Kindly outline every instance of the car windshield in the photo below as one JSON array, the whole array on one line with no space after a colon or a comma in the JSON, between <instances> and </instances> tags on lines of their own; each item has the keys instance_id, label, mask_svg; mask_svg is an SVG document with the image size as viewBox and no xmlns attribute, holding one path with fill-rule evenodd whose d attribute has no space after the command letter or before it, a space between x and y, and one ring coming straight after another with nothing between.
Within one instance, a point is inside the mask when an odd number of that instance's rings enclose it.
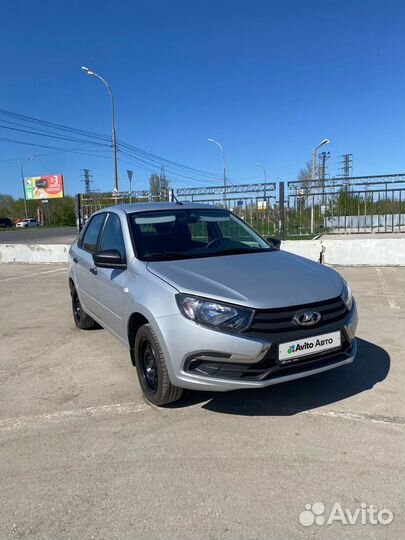
<instances>
[{"instance_id":1,"label":"car windshield","mask_svg":"<svg viewBox=\"0 0 405 540\"><path fill-rule=\"evenodd\" d=\"M155 211L129 214L138 259L152 261L183 259L247 253L272 251L271 246L247 225L241 220L228 211L219 209L175 209L163 211Z\"/></svg>"}]
</instances>

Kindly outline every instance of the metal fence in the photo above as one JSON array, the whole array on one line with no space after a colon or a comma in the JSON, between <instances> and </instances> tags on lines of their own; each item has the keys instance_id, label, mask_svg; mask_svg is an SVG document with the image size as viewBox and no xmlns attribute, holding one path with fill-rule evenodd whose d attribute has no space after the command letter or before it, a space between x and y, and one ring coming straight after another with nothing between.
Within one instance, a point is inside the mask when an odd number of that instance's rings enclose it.
<instances>
[{"instance_id":1,"label":"metal fence","mask_svg":"<svg viewBox=\"0 0 405 540\"><path fill-rule=\"evenodd\" d=\"M225 190L223 186L217 186L182 188L172 191L170 199L176 198L180 201L198 202L220 206L229 208L261 233L265 235L277 234L280 228L279 220L274 220L274 209L276 205L276 183L256 183L254 184L246 184L228 185ZM145 202L149 201L153 202L161 200L146 189L141 191L120 193L116 195L112 194L104 194L94 192L77 195L77 225L80 230L93 212L116 204Z\"/></svg>"},{"instance_id":2,"label":"metal fence","mask_svg":"<svg viewBox=\"0 0 405 540\"><path fill-rule=\"evenodd\" d=\"M266 183L238 184L225 186L217 186L185 188L176 189L176 196L179 200L211 204L226 207L242 218L259 232L264 235L269 235L276 234L279 229L278 223L274 218L274 210L277 198L276 185L273 181Z\"/></svg>"},{"instance_id":3,"label":"metal fence","mask_svg":"<svg viewBox=\"0 0 405 540\"><path fill-rule=\"evenodd\" d=\"M221 186L182 188L172 191L172 197L182 201L202 202L227 207L264 235L278 236L282 238L310 238L323 233L334 234L360 233L405 232L405 173L356 177L340 177L304 182L295 181L279 182L278 187L274 182L230 185L225 188ZM81 228L93 212L112 205L131 202L155 201L160 199L146 190L127 193L112 194L90 193L78 195L77 200L78 227Z\"/></svg>"},{"instance_id":4,"label":"metal fence","mask_svg":"<svg viewBox=\"0 0 405 540\"><path fill-rule=\"evenodd\" d=\"M151 200L150 193L147 189L142 191L126 192L122 192L118 194L112 194L93 192L76 195L76 220L78 230L81 230L90 216L95 212L102 209L119 204L143 202Z\"/></svg>"},{"instance_id":5,"label":"metal fence","mask_svg":"<svg viewBox=\"0 0 405 540\"><path fill-rule=\"evenodd\" d=\"M405 206L405 174L383 175L326 179L324 182L309 182L305 183L294 181L288 182L288 190L285 229L290 236L303 236L323 233L334 234L388 232L405 232L404 220Z\"/></svg>"}]
</instances>

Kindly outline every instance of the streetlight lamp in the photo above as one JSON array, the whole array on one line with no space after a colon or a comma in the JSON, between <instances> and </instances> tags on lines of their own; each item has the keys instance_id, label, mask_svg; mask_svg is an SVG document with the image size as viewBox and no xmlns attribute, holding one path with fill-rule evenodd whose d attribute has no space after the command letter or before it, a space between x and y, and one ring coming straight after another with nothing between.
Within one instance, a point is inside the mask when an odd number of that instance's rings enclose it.
<instances>
[{"instance_id":1,"label":"streetlight lamp","mask_svg":"<svg viewBox=\"0 0 405 540\"><path fill-rule=\"evenodd\" d=\"M209 138L208 141L210 143L216 144L220 149L222 153L223 161L223 171L224 191L224 198L223 196L224 203L225 208L226 206L226 189L227 185L226 170L226 165L224 149L222 144L218 141L214 139Z\"/></svg>"},{"instance_id":2,"label":"streetlight lamp","mask_svg":"<svg viewBox=\"0 0 405 540\"><path fill-rule=\"evenodd\" d=\"M109 93L111 98L112 110L112 141L114 161L114 193L119 193L118 174L117 148L116 132L115 123L115 106L114 97L110 86L106 80L101 76L87 67L83 65L81 68L87 75L97 77L105 85Z\"/></svg>"},{"instance_id":3,"label":"streetlight lamp","mask_svg":"<svg viewBox=\"0 0 405 540\"><path fill-rule=\"evenodd\" d=\"M25 190L25 186L24 173L23 168L26 162L27 162L32 160L36 158L33 156L28 156L21 164L21 177L23 189L24 203L24 207L25 219L28 219L27 203Z\"/></svg>"},{"instance_id":4,"label":"streetlight lamp","mask_svg":"<svg viewBox=\"0 0 405 540\"><path fill-rule=\"evenodd\" d=\"M330 143L329 139L326 138L322 140L320 144L313 149L312 156L312 189L314 189L316 181L316 170L317 150L321 147ZM311 215L311 234L315 233L314 232L314 202L315 204L314 193L312 198Z\"/></svg>"}]
</instances>

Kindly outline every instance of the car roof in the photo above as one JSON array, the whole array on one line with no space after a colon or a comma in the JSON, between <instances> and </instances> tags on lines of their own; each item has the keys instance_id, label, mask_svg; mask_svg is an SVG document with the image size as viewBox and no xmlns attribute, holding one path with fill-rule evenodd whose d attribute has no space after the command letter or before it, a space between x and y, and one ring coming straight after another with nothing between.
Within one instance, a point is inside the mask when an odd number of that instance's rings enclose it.
<instances>
[{"instance_id":1,"label":"car roof","mask_svg":"<svg viewBox=\"0 0 405 540\"><path fill-rule=\"evenodd\" d=\"M174 202L147 202L145 203L120 204L101 209L104 211L108 211L121 210L128 214L135 212L142 212L162 210L171 210L178 209L176 210L189 209L200 209L213 210L217 209L227 210L221 207L208 204L187 202L178 203Z\"/></svg>"}]
</instances>

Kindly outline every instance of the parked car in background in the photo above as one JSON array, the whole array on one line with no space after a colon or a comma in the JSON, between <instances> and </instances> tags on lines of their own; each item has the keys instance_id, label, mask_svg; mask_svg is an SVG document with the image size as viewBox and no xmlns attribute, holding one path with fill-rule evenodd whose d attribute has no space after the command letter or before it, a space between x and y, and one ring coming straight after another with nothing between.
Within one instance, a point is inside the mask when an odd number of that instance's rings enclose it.
<instances>
[{"instance_id":1,"label":"parked car in background","mask_svg":"<svg viewBox=\"0 0 405 540\"><path fill-rule=\"evenodd\" d=\"M183 388L214 391L260 388L322 372L352 362L357 348L355 337L357 322L356 304L346 281L334 270L296 255L278 250L280 242L273 239L265 240L248 225L227 209L197 203L147 203L114 206L93 214L69 252L69 282L74 320L77 328L88 329L98 324L107 329L128 347L145 397L154 404L162 405L179 400Z\"/></svg>"},{"instance_id":2,"label":"parked car in background","mask_svg":"<svg viewBox=\"0 0 405 540\"><path fill-rule=\"evenodd\" d=\"M12 221L10 218L0 218L0 227L3 228L10 228L13 226L13 222Z\"/></svg>"},{"instance_id":3,"label":"parked car in background","mask_svg":"<svg viewBox=\"0 0 405 540\"><path fill-rule=\"evenodd\" d=\"M35 227L41 226L41 223L37 220L33 218L26 218L28 219L24 219L16 224L17 229L18 228L22 228Z\"/></svg>"}]
</instances>

